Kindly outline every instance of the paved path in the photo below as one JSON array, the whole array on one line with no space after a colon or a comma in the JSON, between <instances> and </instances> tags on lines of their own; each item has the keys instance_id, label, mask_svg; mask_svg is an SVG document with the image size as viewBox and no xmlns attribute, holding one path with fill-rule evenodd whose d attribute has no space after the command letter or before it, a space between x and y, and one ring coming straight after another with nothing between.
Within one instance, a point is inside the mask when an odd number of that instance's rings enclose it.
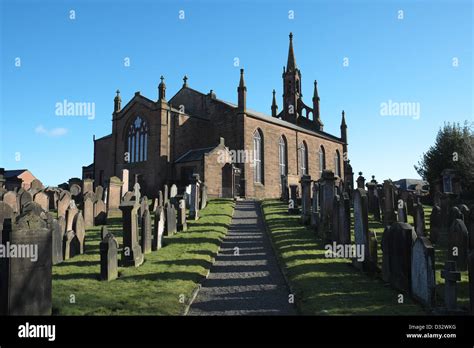
<instances>
[{"instance_id":1,"label":"paved path","mask_svg":"<svg viewBox=\"0 0 474 348\"><path fill-rule=\"evenodd\" d=\"M237 201L231 225L228 233L223 242L214 264L211 268L209 276L204 282L187 315L291 315L296 314L293 305L288 303L289 292L276 260L269 238L264 229L259 203L252 201ZM237 247L240 255L234 255Z\"/></svg>"}]
</instances>

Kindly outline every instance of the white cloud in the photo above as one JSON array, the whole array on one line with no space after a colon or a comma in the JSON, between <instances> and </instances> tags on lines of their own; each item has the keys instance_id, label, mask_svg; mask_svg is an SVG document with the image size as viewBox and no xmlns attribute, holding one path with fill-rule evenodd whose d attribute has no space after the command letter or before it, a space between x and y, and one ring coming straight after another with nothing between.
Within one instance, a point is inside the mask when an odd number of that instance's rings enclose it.
<instances>
[{"instance_id":1,"label":"white cloud","mask_svg":"<svg viewBox=\"0 0 474 348\"><path fill-rule=\"evenodd\" d=\"M66 128L54 128L50 130L46 129L43 125L40 125L35 128L35 133L44 135L52 137L57 137L65 135L68 131Z\"/></svg>"}]
</instances>

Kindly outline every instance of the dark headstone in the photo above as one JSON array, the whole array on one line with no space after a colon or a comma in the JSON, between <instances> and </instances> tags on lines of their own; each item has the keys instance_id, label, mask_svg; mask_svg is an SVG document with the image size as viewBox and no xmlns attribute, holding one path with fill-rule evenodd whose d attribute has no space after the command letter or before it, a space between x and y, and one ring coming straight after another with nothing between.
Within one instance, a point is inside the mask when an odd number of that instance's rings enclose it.
<instances>
[{"instance_id":1,"label":"dark headstone","mask_svg":"<svg viewBox=\"0 0 474 348\"><path fill-rule=\"evenodd\" d=\"M139 205L135 205L133 201L129 202L125 202L120 205L120 210L122 211L123 219L123 241L122 264L126 267L131 266L138 267L143 263L144 257L140 246L138 242L139 225L138 222L138 213Z\"/></svg>"},{"instance_id":2,"label":"dark headstone","mask_svg":"<svg viewBox=\"0 0 474 348\"><path fill-rule=\"evenodd\" d=\"M406 223L408 222L407 217L407 206L405 202L401 199L399 199L397 203L397 221Z\"/></svg>"},{"instance_id":3,"label":"dark headstone","mask_svg":"<svg viewBox=\"0 0 474 348\"><path fill-rule=\"evenodd\" d=\"M146 209L143 214L142 218L141 229L141 244L142 252L145 254L150 253L151 251L152 229L151 222L150 210Z\"/></svg>"},{"instance_id":4,"label":"dark headstone","mask_svg":"<svg viewBox=\"0 0 474 348\"><path fill-rule=\"evenodd\" d=\"M435 205L432 210L430 217L430 239L433 244L437 244L442 230L442 218L441 209L439 206Z\"/></svg>"},{"instance_id":5,"label":"dark headstone","mask_svg":"<svg viewBox=\"0 0 474 348\"><path fill-rule=\"evenodd\" d=\"M173 205L169 202L168 201L165 205L166 218L166 222L165 226L164 235L167 236L175 234L177 232L176 223L177 223L176 218L176 211Z\"/></svg>"},{"instance_id":6,"label":"dark headstone","mask_svg":"<svg viewBox=\"0 0 474 348\"><path fill-rule=\"evenodd\" d=\"M423 207L421 203L418 203L414 205L414 214L415 212L414 219L414 227L416 232L419 237L425 236L425 222L424 211Z\"/></svg>"},{"instance_id":7,"label":"dark headstone","mask_svg":"<svg viewBox=\"0 0 474 348\"><path fill-rule=\"evenodd\" d=\"M101 280L111 281L118 277L118 243L114 236L109 232L105 237L100 243L100 276Z\"/></svg>"},{"instance_id":8,"label":"dark headstone","mask_svg":"<svg viewBox=\"0 0 474 348\"><path fill-rule=\"evenodd\" d=\"M441 277L445 280L444 293L444 300L446 307L448 311L455 311L457 308L457 282L461 280L461 273L456 270L456 263L453 261L446 261L444 269L441 272Z\"/></svg>"},{"instance_id":9,"label":"dark headstone","mask_svg":"<svg viewBox=\"0 0 474 348\"><path fill-rule=\"evenodd\" d=\"M62 229L64 225L64 217L60 217L63 221L62 225L57 219L52 220L52 264L55 265L61 263L63 260L63 237L64 233Z\"/></svg>"},{"instance_id":10,"label":"dark headstone","mask_svg":"<svg viewBox=\"0 0 474 348\"><path fill-rule=\"evenodd\" d=\"M23 209L26 204L33 201L33 197L31 193L27 191L23 191L19 197L21 212L23 212Z\"/></svg>"},{"instance_id":11,"label":"dark headstone","mask_svg":"<svg viewBox=\"0 0 474 348\"><path fill-rule=\"evenodd\" d=\"M311 210L311 227L317 232L318 232L319 224L320 209L319 200L319 185L318 181L313 183L312 193L312 197L311 201L312 205Z\"/></svg>"},{"instance_id":12,"label":"dark headstone","mask_svg":"<svg viewBox=\"0 0 474 348\"><path fill-rule=\"evenodd\" d=\"M468 246L469 240L468 232L463 220L461 219L455 219L453 222L449 231L448 240L448 260L455 261L457 270L462 271L467 271Z\"/></svg>"},{"instance_id":13,"label":"dark headstone","mask_svg":"<svg viewBox=\"0 0 474 348\"><path fill-rule=\"evenodd\" d=\"M298 186L296 185L290 185L289 187L289 191L288 210L288 214L298 214L299 212L297 196L298 196Z\"/></svg>"},{"instance_id":14,"label":"dark headstone","mask_svg":"<svg viewBox=\"0 0 474 348\"><path fill-rule=\"evenodd\" d=\"M303 175L301 178L300 182L302 190L301 202L302 206L301 213L301 222L304 224L309 224L311 219L311 177L308 175Z\"/></svg>"},{"instance_id":15,"label":"dark headstone","mask_svg":"<svg viewBox=\"0 0 474 348\"><path fill-rule=\"evenodd\" d=\"M354 191L353 195L354 213L354 227L355 241L356 247L364 254L363 261L354 261L356 266L360 269L364 269L364 264L369 261L370 257L369 256L369 242L368 219L368 215L367 198L366 193L364 189L359 188Z\"/></svg>"},{"instance_id":16,"label":"dark headstone","mask_svg":"<svg viewBox=\"0 0 474 348\"><path fill-rule=\"evenodd\" d=\"M63 238L63 256L64 260L67 260L75 256L80 254L80 243L74 231L70 230L65 233L65 234Z\"/></svg>"}]
</instances>

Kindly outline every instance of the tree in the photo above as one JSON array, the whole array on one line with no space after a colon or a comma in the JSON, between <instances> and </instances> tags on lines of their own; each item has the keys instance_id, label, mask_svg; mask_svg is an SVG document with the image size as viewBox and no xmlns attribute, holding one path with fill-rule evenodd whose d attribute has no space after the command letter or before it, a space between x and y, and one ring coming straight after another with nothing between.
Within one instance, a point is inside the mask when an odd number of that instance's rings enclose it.
<instances>
[{"instance_id":1,"label":"tree","mask_svg":"<svg viewBox=\"0 0 474 348\"><path fill-rule=\"evenodd\" d=\"M415 167L415 169L422 178L432 184L441 177L441 172L445 169L454 169L460 177L463 190L469 197L474 197L474 122L470 124L466 120L463 126L458 123L445 123L443 127L439 129L436 139L435 144L429 148L427 152L423 154L421 159Z\"/></svg>"}]
</instances>

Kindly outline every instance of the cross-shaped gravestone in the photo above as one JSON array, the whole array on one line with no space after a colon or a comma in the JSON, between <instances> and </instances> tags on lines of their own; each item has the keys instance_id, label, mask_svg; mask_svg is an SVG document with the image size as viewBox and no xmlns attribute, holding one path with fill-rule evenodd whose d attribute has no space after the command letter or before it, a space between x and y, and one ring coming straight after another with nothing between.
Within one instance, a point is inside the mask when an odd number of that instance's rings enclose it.
<instances>
[{"instance_id":1,"label":"cross-shaped gravestone","mask_svg":"<svg viewBox=\"0 0 474 348\"><path fill-rule=\"evenodd\" d=\"M444 294L445 304L448 310L452 311L456 310L457 306L457 286L456 282L460 281L461 277L461 273L458 271L456 271L456 261L446 261L444 268L441 272L441 276L445 281Z\"/></svg>"}]
</instances>

